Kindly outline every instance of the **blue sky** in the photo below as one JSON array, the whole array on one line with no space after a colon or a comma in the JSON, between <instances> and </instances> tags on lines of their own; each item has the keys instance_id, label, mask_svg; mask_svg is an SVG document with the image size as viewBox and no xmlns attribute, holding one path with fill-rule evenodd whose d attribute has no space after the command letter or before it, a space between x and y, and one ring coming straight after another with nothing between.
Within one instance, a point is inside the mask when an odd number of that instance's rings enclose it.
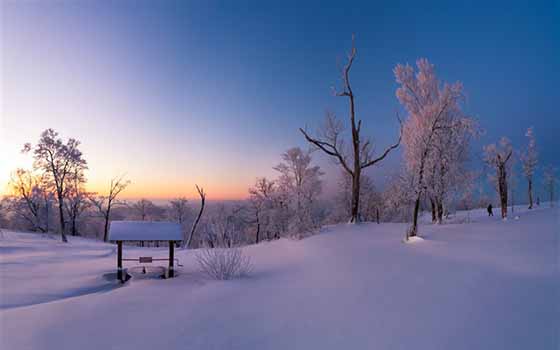
<instances>
[{"instance_id":1,"label":"blue sky","mask_svg":"<svg viewBox=\"0 0 560 350\"><path fill-rule=\"evenodd\" d=\"M193 194L194 183L204 184L214 198L241 198L257 176L273 176L280 153L292 146L307 146L297 129L306 125L312 129L319 125L327 108L345 119L347 110L346 100L332 96L330 87L338 84L337 60L342 60L350 45L351 34L355 32L358 55L351 77L356 97L358 116L364 120L364 133L373 137L381 149L393 141L398 133L394 113L400 107L395 96L396 85L392 70L397 63L413 63L422 56L434 63L442 80L462 81L467 95L466 111L476 117L486 132L472 149L476 159L484 144L496 141L502 136L508 136L518 148L523 144L526 127L534 126L542 164L551 163L560 167L558 156L560 117L557 109L560 53L560 6L558 2L352 2L314 2L76 1L8 1L2 3L2 88L3 108L1 141L8 156L0 180L5 180L12 169L28 161L16 153L24 142L36 140L43 129L51 126L63 135L79 138L90 165L89 177L95 190L101 190L111 176L126 172L133 181L128 196L167 197ZM376 171L378 181L401 161L397 151ZM320 165L332 167L324 157L317 155Z\"/></svg>"}]
</instances>

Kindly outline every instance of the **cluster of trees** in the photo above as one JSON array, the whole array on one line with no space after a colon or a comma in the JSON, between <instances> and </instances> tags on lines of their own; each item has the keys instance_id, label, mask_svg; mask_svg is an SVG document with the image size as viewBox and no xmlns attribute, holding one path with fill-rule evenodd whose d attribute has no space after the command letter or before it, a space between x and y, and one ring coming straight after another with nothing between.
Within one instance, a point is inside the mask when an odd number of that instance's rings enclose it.
<instances>
[{"instance_id":1,"label":"cluster of trees","mask_svg":"<svg viewBox=\"0 0 560 350\"><path fill-rule=\"evenodd\" d=\"M249 189L250 196L249 200L255 226L255 243L264 237L267 239L276 238L288 235L303 235L312 231L320 226L320 220L318 198L322 190L322 182L321 177L323 173L318 166L313 166L310 151L304 151L297 147L288 150L281 155L282 161L274 169L280 174L276 180L270 180L264 177L257 179L255 185Z\"/></svg>"},{"instance_id":2,"label":"cluster of trees","mask_svg":"<svg viewBox=\"0 0 560 350\"><path fill-rule=\"evenodd\" d=\"M130 183L121 177L111 180L108 196L96 194L85 190L87 163L79 149L80 142L72 138L65 140L61 138L57 132L51 129L46 129L41 135L37 144L25 144L22 152L33 156L33 169L17 169L12 175L10 186L12 194L2 199L3 217L9 217L11 226L42 232L54 231L57 222L62 241L67 242L66 234L79 235L86 215L103 218L104 232L103 236L106 241L108 225L112 217L112 209L118 204L117 197Z\"/></svg>"},{"instance_id":3,"label":"cluster of trees","mask_svg":"<svg viewBox=\"0 0 560 350\"><path fill-rule=\"evenodd\" d=\"M42 232L59 231L64 242L67 234L76 235L91 231L106 241L110 223L112 219L171 220L184 226L183 246L202 247L231 247L289 236L300 237L310 234L326 223L372 221L406 221L412 223L406 233L407 239L418 234L419 215L423 209L431 211L433 223L442 223L454 204L468 209L491 202L484 194L480 181L482 171L470 171L471 141L481 133L476 120L463 112L464 93L461 82L449 84L438 79L434 66L426 59L417 60L416 67L399 64L393 69L397 85L396 96L407 115L403 121L397 113L399 125L397 141L376 155L374 140L362 134L362 120L356 114L356 98L350 82L350 74L357 52L352 40L352 48L341 71L342 88L334 95L344 97L348 104L348 125L332 113L327 113L324 125L314 135L305 129L299 130L312 149L291 148L282 154L280 162L273 168L279 175L274 179L260 177L248 191L249 199L241 201L206 205L206 192L197 186L201 201L198 211L184 197L173 199L166 205L158 205L144 198L132 203L118 198L131 182L122 176L113 178L105 194L87 192L85 188L87 164L79 148L80 142L72 138L64 140L52 129L45 130L36 145L26 144L23 151L33 157L33 169L16 169L10 183L12 194L2 199L0 206L0 225ZM508 203L513 204L513 190L515 186L514 161L518 159L527 183L529 210L534 207L534 180L538 159L534 130L530 128L526 131L527 145L517 153L506 137L484 147L483 159L490 173L489 178L498 195L502 217L506 219ZM378 192L372 180L365 172L380 164L398 146L403 147L403 166L391 179L383 192ZM321 197L324 173L312 160L313 151L325 154L334 160L341 171L337 195L329 200ZM544 186L550 202L554 204L557 179L554 168L547 166L544 170ZM350 130L350 143L345 142L344 130ZM479 203L475 203L477 188Z\"/></svg>"},{"instance_id":4,"label":"cluster of trees","mask_svg":"<svg viewBox=\"0 0 560 350\"><path fill-rule=\"evenodd\" d=\"M499 197L502 218L507 219L507 207L509 202L513 208L514 201L513 200L514 188L517 183L515 176L515 168L516 160L519 160L522 168L522 173L527 182L527 188L528 208L533 210L534 204L534 176L538 166L538 153L536 147L536 142L533 128L531 127L526 130L527 144L521 151L517 152L514 149L510 141L507 137L502 137L497 144L491 144L484 147L484 159L490 170L495 172L489 174L489 178ZM545 192L552 207L556 201L555 194L555 187L558 180L556 173L556 169L550 165L546 165L543 170L543 183ZM537 196L537 205L541 198Z\"/></svg>"},{"instance_id":5,"label":"cluster of trees","mask_svg":"<svg viewBox=\"0 0 560 350\"><path fill-rule=\"evenodd\" d=\"M394 71L397 83L400 85L396 92L397 97L408 113L404 126L403 138L406 184L410 186L414 207L411 227L408 236L416 236L418 228L418 218L421 200L424 195L428 197L432 208L433 219L442 222L445 202L449 199L449 194L465 180L465 165L468 158L469 141L476 132L476 122L462 112L461 103L463 96L463 87L459 81L453 84L443 83L438 79L433 65L426 59L419 59L417 63L417 72L409 65L397 65Z\"/></svg>"},{"instance_id":6,"label":"cluster of trees","mask_svg":"<svg viewBox=\"0 0 560 350\"><path fill-rule=\"evenodd\" d=\"M229 248L243 244L258 243L264 240L271 240L283 237L300 237L310 234L322 225L325 217L324 204L318 200L322 190L322 172L319 166L313 165L311 152L296 147L289 149L281 155L281 161L274 168L278 174L277 178L269 179L265 177L257 178L254 185L248 189L249 196L247 200L217 204L209 207L201 221L198 229L194 236L191 246L196 247L208 247L212 248L221 247Z\"/></svg>"}]
</instances>

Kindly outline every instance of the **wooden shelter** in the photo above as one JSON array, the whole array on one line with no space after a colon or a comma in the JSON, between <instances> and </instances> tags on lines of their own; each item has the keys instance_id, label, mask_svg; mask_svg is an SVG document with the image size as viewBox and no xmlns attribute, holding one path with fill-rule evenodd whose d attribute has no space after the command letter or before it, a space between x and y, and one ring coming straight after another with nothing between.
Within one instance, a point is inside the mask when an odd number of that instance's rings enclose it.
<instances>
[{"instance_id":1,"label":"wooden shelter","mask_svg":"<svg viewBox=\"0 0 560 350\"><path fill-rule=\"evenodd\" d=\"M111 223L108 237L110 241L115 241L118 247L117 262L117 278L122 282L126 281L123 271L123 261L136 261L140 263L151 263L154 261L163 261L168 260L168 277L174 277L174 251L175 243L183 239L181 225L173 222L159 222L137 221L113 221ZM169 243L169 258L154 258L150 256L146 257L131 258L123 259L123 241L145 242L146 241L165 241Z\"/></svg>"}]
</instances>

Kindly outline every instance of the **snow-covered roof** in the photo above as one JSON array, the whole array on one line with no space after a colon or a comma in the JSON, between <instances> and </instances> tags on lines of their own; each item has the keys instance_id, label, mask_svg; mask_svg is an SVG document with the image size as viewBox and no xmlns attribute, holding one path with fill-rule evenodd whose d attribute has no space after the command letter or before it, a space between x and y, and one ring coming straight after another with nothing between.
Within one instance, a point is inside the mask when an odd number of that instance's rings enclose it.
<instances>
[{"instance_id":1,"label":"snow-covered roof","mask_svg":"<svg viewBox=\"0 0 560 350\"><path fill-rule=\"evenodd\" d=\"M179 241L183 239L181 227L179 224L171 222L160 222L138 221L112 221L110 226L109 235L109 240L114 241L152 241L156 240L165 241Z\"/></svg>"}]
</instances>

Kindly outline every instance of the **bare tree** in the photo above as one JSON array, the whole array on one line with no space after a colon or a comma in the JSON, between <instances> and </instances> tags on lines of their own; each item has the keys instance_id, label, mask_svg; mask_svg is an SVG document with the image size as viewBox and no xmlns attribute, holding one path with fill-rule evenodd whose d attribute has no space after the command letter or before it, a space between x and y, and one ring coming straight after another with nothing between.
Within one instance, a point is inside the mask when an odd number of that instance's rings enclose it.
<instances>
[{"instance_id":1,"label":"bare tree","mask_svg":"<svg viewBox=\"0 0 560 350\"><path fill-rule=\"evenodd\" d=\"M7 217L7 213L9 209L8 207L9 205L6 200L6 197L3 197L0 201L0 239L4 239L4 233L2 229L2 227L7 227L8 222Z\"/></svg>"},{"instance_id":2,"label":"bare tree","mask_svg":"<svg viewBox=\"0 0 560 350\"><path fill-rule=\"evenodd\" d=\"M42 170L47 179L54 187L57 198L59 211L60 231L63 243L67 241L65 230L64 201L67 193L66 189L69 178L72 174L78 173L82 174L87 167L87 163L82 157L82 153L78 148L80 142L72 138L64 142L53 129L47 129L41 135L39 142L34 148L28 143L24 145L23 153L27 153L33 150L34 158L34 168L38 170Z\"/></svg>"},{"instance_id":3,"label":"bare tree","mask_svg":"<svg viewBox=\"0 0 560 350\"><path fill-rule=\"evenodd\" d=\"M268 238L271 227L271 217L272 219L271 211L273 210L274 204L273 196L276 189L274 181L270 181L264 177L257 179L254 187L248 189L250 194L249 201L255 217L254 221L252 223L256 225L255 232L255 243L259 243L261 239L261 232L264 230Z\"/></svg>"},{"instance_id":4,"label":"bare tree","mask_svg":"<svg viewBox=\"0 0 560 350\"><path fill-rule=\"evenodd\" d=\"M154 203L151 201L144 198L142 198L132 205L132 208L137 214L141 220L142 221L146 221L146 219L150 218L155 211L156 211L156 207Z\"/></svg>"},{"instance_id":5,"label":"bare tree","mask_svg":"<svg viewBox=\"0 0 560 350\"><path fill-rule=\"evenodd\" d=\"M370 177L362 173L360 183L360 214L363 221L377 221L380 208L382 204L381 196L377 191ZM338 190L334 199L335 203L332 220L336 223L347 220L348 216L351 212L352 205L351 198L352 178L347 172L342 171L337 182Z\"/></svg>"},{"instance_id":6,"label":"bare tree","mask_svg":"<svg viewBox=\"0 0 560 350\"><path fill-rule=\"evenodd\" d=\"M391 150L397 148L400 143L402 131L397 142L386 149L382 154L374 158L374 147L373 142L369 139L361 140L361 134L362 120L356 118L355 111L355 97L350 82L349 76L357 51L354 44L354 35L352 41L352 48L347 58L347 62L342 71L342 79L343 87L342 91L335 92L336 96L347 97L349 102L349 115L352 139L352 157L348 157L344 149L344 143L341 134L343 129L342 124L335 119L333 115L328 115L326 124L323 133L320 137L313 137L305 129L299 128L307 141L328 155L335 158L341 166L352 178L351 215L350 222L355 223L360 221L360 211L359 207L360 199L360 183L362 170L379 162L385 158Z\"/></svg>"},{"instance_id":7,"label":"bare tree","mask_svg":"<svg viewBox=\"0 0 560 350\"><path fill-rule=\"evenodd\" d=\"M556 175L556 169L550 165L549 165L545 167L544 172L543 180L544 180L545 191L549 194L550 202L550 207L554 207L555 200L556 186L558 179Z\"/></svg>"},{"instance_id":8,"label":"bare tree","mask_svg":"<svg viewBox=\"0 0 560 350\"><path fill-rule=\"evenodd\" d=\"M244 243L243 230L245 221L242 214L245 207L237 205L226 207L226 204L220 203L215 208L216 210L207 218L202 240L203 244L211 248L231 248Z\"/></svg>"},{"instance_id":9,"label":"bare tree","mask_svg":"<svg viewBox=\"0 0 560 350\"><path fill-rule=\"evenodd\" d=\"M528 209L533 209L533 177L538 161L538 154L536 149L536 145L534 133L532 127L529 127L525 135L528 139L528 144L526 149L521 155L522 166L523 168L523 173L528 182L528 193L529 205Z\"/></svg>"},{"instance_id":10,"label":"bare tree","mask_svg":"<svg viewBox=\"0 0 560 350\"><path fill-rule=\"evenodd\" d=\"M7 206L11 212L28 223L33 231L48 232L48 197L43 178L23 169L17 169L12 175L9 185L12 193L11 197L7 198Z\"/></svg>"},{"instance_id":11,"label":"bare tree","mask_svg":"<svg viewBox=\"0 0 560 350\"><path fill-rule=\"evenodd\" d=\"M179 224L183 224L189 215L191 211L188 205L188 201L185 197L180 197L170 201L170 208L171 214L174 220Z\"/></svg>"},{"instance_id":12,"label":"bare tree","mask_svg":"<svg viewBox=\"0 0 560 350\"><path fill-rule=\"evenodd\" d=\"M507 217L508 193L508 184L507 182L510 165L509 161L513 153L513 150L510 142L507 138L502 137L499 144L491 144L484 147L485 158L484 159L487 164L495 169L496 173L495 181L497 185L498 195L499 193L501 208L501 214L504 219Z\"/></svg>"},{"instance_id":13,"label":"bare tree","mask_svg":"<svg viewBox=\"0 0 560 350\"><path fill-rule=\"evenodd\" d=\"M183 248L188 247L190 246L192 239L203 213L205 205L206 195L203 188L198 186L199 185L195 185L198 193L201 199L201 204L199 212L190 232L188 239L183 240Z\"/></svg>"},{"instance_id":14,"label":"bare tree","mask_svg":"<svg viewBox=\"0 0 560 350\"><path fill-rule=\"evenodd\" d=\"M84 188L85 179L82 172L75 172L69 176L69 183L66 189L67 192L66 197L65 206L71 226L70 231L72 236L78 235L78 223L82 214L91 206L91 202L89 200L89 193L86 192Z\"/></svg>"},{"instance_id":15,"label":"bare tree","mask_svg":"<svg viewBox=\"0 0 560 350\"><path fill-rule=\"evenodd\" d=\"M130 184L130 180L125 180L123 176L113 178L110 183L108 195L97 195L99 196L90 195L90 200L93 205L98 211L102 216L104 220L104 227L103 240L106 242L108 238L108 232L109 224L111 216L111 211L116 204L118 204L117 199L118 195Z\"/></svg>"}]
</instances>

